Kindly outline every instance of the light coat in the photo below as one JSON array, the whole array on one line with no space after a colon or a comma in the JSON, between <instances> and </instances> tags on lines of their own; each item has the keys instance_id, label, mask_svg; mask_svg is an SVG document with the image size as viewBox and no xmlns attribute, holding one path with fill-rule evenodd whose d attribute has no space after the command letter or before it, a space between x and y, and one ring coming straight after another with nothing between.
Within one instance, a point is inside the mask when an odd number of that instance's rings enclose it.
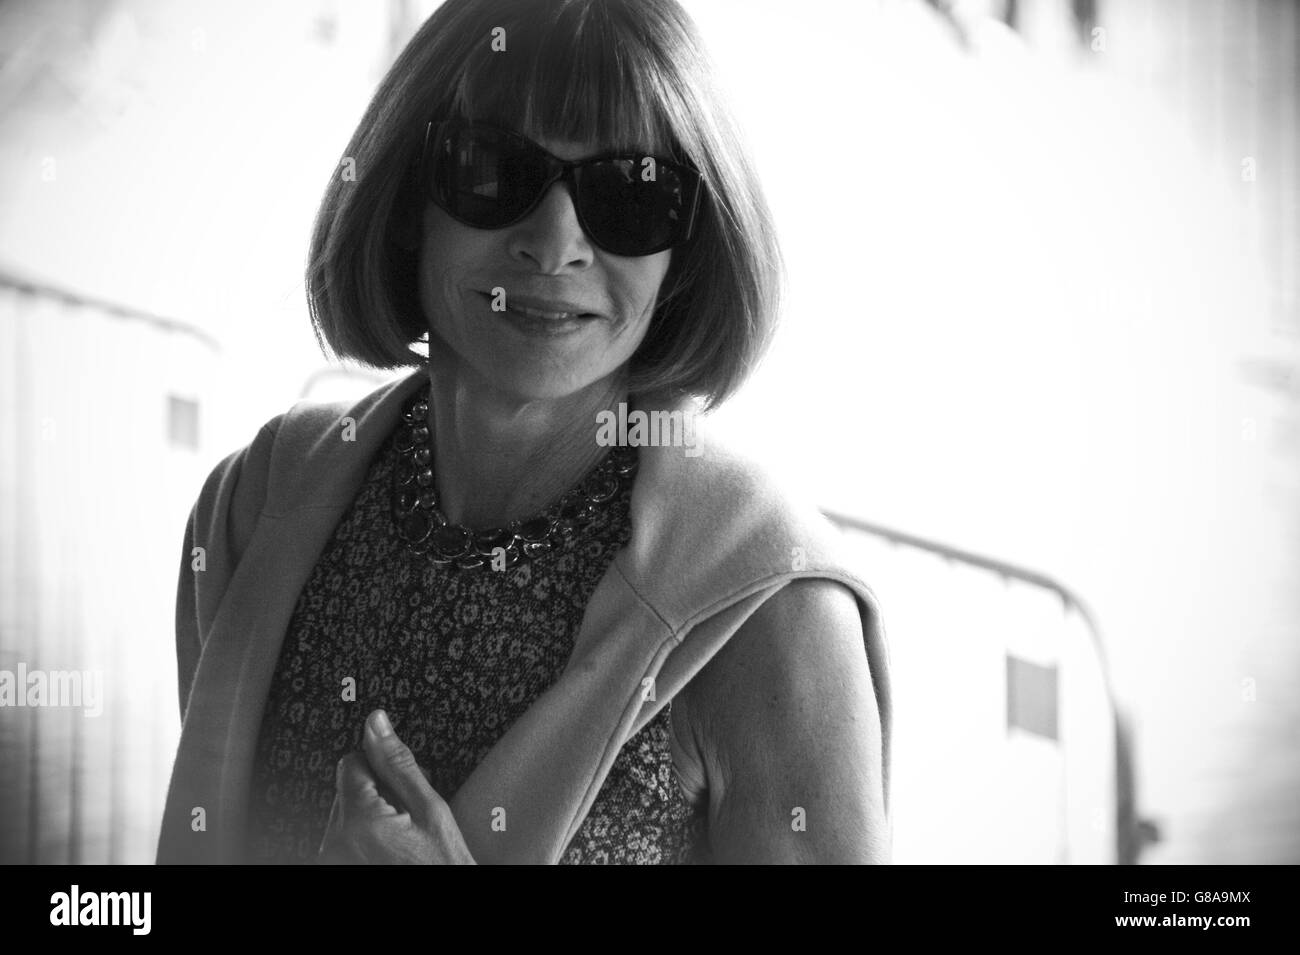
<instances>
[{"instance_id":1,"label":"light coat","mask_svg":"<svg viewBox=\"0 0 1300 955\"><path fill-rule=\"evenodd\" d=\"M876 598L838 554L839 535L817 510L791 501L755 466L696 427L697 457L673 446L643 446L631 501L632 540L613 560L589 600L565 671L500 738L449 803L477 862L556 863L588 813L620 748L687 684L763 602L795 578L829 578L850 587L857 599L881 724L885 801L888 808L891 714L888 652ZM182 730L164 814L158 854L159 863L240 862L258 737L272 678L296 601L339 521L356 496L381 443L397 426L401 410L425 379L424 369L378 389L354 405L301 403L264 425L250 445L227 456L206 480L186 527L177 601L177 648ZM491 827L504 808L505 831ZM202 570L195 570L198 547L203 548Z\"/></svg>"}]
</instances>

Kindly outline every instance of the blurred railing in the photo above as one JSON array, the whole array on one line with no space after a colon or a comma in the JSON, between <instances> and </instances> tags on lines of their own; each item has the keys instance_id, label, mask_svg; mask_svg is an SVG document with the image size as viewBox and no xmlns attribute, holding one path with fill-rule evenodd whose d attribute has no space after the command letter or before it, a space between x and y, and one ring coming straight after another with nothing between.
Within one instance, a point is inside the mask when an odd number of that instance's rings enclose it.
<instances>
[{"instance_id":1,"label":"blurred railing","mask_svg":"<svg viewBox=\"0 0 1300 955\"><path fill-rule=\"evenodd\" d=\"M0 272L0 701L0 863L142 863L152 861L179 723L175 684L174 603L184 520L202 475L203 414L217 346L210 338L185 324Z\"/></svg>"},{"instance_id":2,"label":"blurred railing","mask_svg":"<svg viewBox=\"0 0 1300 955\"><path fill-rule=\"evenodd\" d=\"M877 595L890 651L894 706L892 798L896 863L1135 863L1143 831L1136 816L1131 747L1128 731L1111 693L1097 625L1079 598L1048 576L827 510L826 515L844 531L855 567Z\"/></svg>"}]
</instances>

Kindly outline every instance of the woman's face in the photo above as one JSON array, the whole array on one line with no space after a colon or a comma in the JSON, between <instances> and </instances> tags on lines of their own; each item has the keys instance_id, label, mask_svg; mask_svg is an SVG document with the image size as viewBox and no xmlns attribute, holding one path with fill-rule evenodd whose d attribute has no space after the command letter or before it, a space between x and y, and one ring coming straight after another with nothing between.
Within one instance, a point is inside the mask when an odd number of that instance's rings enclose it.
<instances>
[{"instance_id":1,"label":"woman's face","mask_svg":"<svg viewBox=\"0 0 1300 955\"><path fill-rule=\"evenodd\" d=\"M556 182L527 218L499 230L476 229L457 222L431 201L425 206L419 268L420 298L431 333L431 349L439 347L492 386L524 400L564 398L613 374L628 361L644 337L672 257L670 250L636 258L613 255L595 247L580 227L569 191L563 182ZM560 159L580 159L598 152L589 144L543 139L537 141Z\"/></svg>"}]
</instances>

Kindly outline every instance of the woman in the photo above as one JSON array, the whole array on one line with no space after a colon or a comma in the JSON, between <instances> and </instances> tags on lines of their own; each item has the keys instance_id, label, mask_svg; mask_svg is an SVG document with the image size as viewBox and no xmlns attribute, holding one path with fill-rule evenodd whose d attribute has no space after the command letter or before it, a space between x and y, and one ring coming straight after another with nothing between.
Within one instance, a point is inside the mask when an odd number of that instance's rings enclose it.
<instances>
[{"instance_id":1,"label":"woman","mask_svg":"<svg viewBox=\"0 0 1300 955\"><path fill-rule=\"evenodd\" d=\"M213 471L189 519L178 599L178 649L183 730L160 841L159 861L500 862L887 861L888 663L873 596L836 558L828 524L784 498L754 466L702 435L650 444L620 428L621 447L608 448L611 416L690 414L692 395L715 407L737 388L769 342L777 301L778 253L760 190L714 94L695 30L674 0L450 0L425 23L385 77L347 151L357 173L331 182L316 223L307 282L321 345L372 366L418 368L351 407L296 405ZM410 347L428 335L427 361Z\"/></svg>"}]
</instances>

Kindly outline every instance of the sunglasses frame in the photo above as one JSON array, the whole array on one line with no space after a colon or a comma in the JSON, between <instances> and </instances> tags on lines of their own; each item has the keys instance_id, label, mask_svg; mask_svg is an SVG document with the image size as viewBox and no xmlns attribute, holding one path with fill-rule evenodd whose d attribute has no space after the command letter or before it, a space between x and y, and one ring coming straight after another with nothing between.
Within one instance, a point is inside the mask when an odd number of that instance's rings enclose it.
<instances>
[{"instance_id":1,"label":"sunglasses frame","mask_svg":"<svg viewBox=\"0 0 1300 955\"><path fill-rule=\"evenodd\" d=\"M474 122L461 118L430 121L426 126L420 166L420 174L429 198L454 219L473 228L503 229L515 225L533 212L556 182L563 181L567 187L583 232L593 244L609 253L626 257L637 257L654 254L686 243L694 236L697 215L705 185L703 176L692 166L670 158L651 155L612 152L573 161L562 160L531 139L507 128L484 122ZM445 140L444 131L450 125L486 130L518 139L528 144L548 161L548 174L531 203L517 217L499 225L486 227L467 221L449 207L433 174L432 154L435 143L440 144ZM630 254L612 250L593 236L583 213L578 184L574 170L597 163L613 161L631 161L637 166L646 158L653 158L657 167L665 165L675 171L690 194L683 205L686 211L679 236L662 245Z\"/></svg>"}]
</instances>

